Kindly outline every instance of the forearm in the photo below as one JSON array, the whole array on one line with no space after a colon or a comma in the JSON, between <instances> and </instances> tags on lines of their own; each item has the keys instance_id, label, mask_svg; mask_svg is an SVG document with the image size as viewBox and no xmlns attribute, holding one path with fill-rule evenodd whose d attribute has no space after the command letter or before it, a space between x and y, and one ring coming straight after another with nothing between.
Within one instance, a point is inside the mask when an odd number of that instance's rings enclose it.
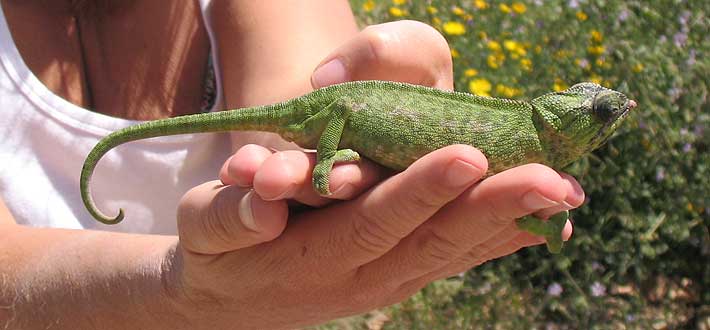
<instances>
[{"instance_id":1,"label":"forearm","mask_svg":"<svg viewBox=\"0 0 710 330\"><path fill-rule=\"evenodd\" d=\"M339 0L279 1L239 1L217 0L212 2L212 15L217 38L219 62L224 84L224 91L228 107L241 107L276 102L302 94L310 90L310 77L314 69L327 55L348 38L357 33L357 28L347 0Z\"/></svg>"},{"instance_id":2,"label":"forearm","mask_svg":"<svg viewBox=\"0 0 710 330\"><path fill-rule=\"evenodd\" d=\"M172 301L166 292L165 261L177 242L177 238L164 236L132 235L106 232L32 228L14 225L0 225L0 328L11 329L125 329L133 328L175 329L176 322L182 322L178 314L173 311Z\"/></svg>"},{"instance_id":3,"label":"forearm","mask_svg":"<svg viewBox=\"0 0 710 330\"><path fill-rule=\"evenodd\" d=\"M0 197L0 225L7 224L15 224L16 222L14 218L7 207L4 203L2 199Z\"/></svg>"}]
</instances>

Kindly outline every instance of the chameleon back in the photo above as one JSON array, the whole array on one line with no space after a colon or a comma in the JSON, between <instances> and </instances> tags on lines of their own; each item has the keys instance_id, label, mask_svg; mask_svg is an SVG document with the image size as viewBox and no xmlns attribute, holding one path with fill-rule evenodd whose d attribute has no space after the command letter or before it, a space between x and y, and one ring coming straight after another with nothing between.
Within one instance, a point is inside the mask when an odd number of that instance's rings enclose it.
<instances>
[{"instance_id":1,"label":"chameleon back","mask_svg":"<svg viewBox=\"0 0 710 330\"><path fill-rule=\"evenodd\" d=\"M545 161L532 119L532 107L524 102L477 97L469 94L446 92L427 88L393 84L386 87L362 85L360 89L352 89L345 95L351 111L341 139L340 148L353 148L362 155L380 164L393 169L402 170L425 154L450 144L467 144L477 147L489 158L489 175L520 164ZM386 89L398 89L395 94Z\"/></svg>"}]
</instances>

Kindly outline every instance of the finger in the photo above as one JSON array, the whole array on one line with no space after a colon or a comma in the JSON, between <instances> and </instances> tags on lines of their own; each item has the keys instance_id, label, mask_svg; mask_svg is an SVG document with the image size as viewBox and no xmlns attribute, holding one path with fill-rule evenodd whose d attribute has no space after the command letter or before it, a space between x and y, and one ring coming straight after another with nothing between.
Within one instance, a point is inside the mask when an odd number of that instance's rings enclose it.
<instances>
[{"instance_id":1,"label":"finger","mask_svg":"<svg viewBox=\"0 0 710 330\"><path fill-rule=\"evenodd\" d=\"M203 254L217 254L247 247L260 243L272 240L280 235L285 227L288 216L288 209L285 201L264 201L255 194L248 190L234 186L226 186L217 181L212 181L193 188L185 194L179 204L177 218L178 230L182 246L188 251Z\"/></svg>"},{"instance_id":2,"label":"finger","mask_svg":"<svg viewBox=\"0 0 710 330\"><path fill-rule=\"evenodd\" d=\"M515 219L562 203L566 198L566 186L559 174L550 168L537 164L528 164L508 170L488 178L449 204L402 241L397 247L379 259L361 267L358 274L367 279L362 283L388 281L394 277L398 281L412 280L444 267L486 241L496 238L507 229L509 233L515 233Z\"/></svg>"},{"instance_id":3,"label":"finger","mask_svg":"<svg viewBox=\"0 0 710 330\"><path fill-rule=\"evenodd\" d=\"M337 49L322 62L314 72L312 79L313 88L318 88L342 82L357 80L387 80L404 82L450 90L453 90L453 82L452 61L448 44L441 34L430 26L420 22L412 21L397 21L367 27L356 36Z\"/></svg>"},{"instance_id":4,"label":"finger","mask_svg":"<svg viewBox=\"0 0 710 330\"><path fill-rule=\"evenodd\" d=\"M273 154L264 161L254 176L254 189L264 200L293 199L303 204L314 206L322 206L335 199L349 199L369 188L384 175L384 170L371 162L364 159L356 163L337 164L330 174L330 187L334 194L326 197L319 195L312 186L312 172L316 162L316 154L292 150Z\"/></svg>"},{"instance_id":5,"label":"finger","mask_svg":"<svg viewBox=\"0 0 710 330\"><path fill-rule=\"evenodd\" d=\"M565 173L559 173L564 182L565 188L567 192L567 197L560 205L537 212L535 215L541 218L545 219L562 211L574 209L582 205L585 199L585 194L581 186L575 178Z\"/></svg>"},{"instance_id":6,"label":"finger","mask_svg":"<svg viewBox=\"0 0 710 330\"><path fill-rule=\"evenodd\" d=\"M517 230L516 226L511 230L506 229L502 234L493 237L487 241L471 249L464 255L446 266L412 281L431 281L456 275L482 264L488 261L512 254L523 248L543 244L545 243L545 239L541 237ZM572 230L572 224L568 221L563 232L571 234ZM565 239L569 238L568 234Z\"/></svg>"},{"instance_id":7,"label":"finger","mask_svg":"<svg viewBox=\"0 0 710 330\"><path fill-rule=\"evenodd\" d=\"M219 177L222 183L226 185L236 185L242 187L251 187L253 184L254 176L263 163L272 153L269 149L255 144L248 144L238 149L236 153L229 158L224 164L220 170Z\"/></svg>"},{"instance_id":8,"label":"finger","mask_svg":"<svg viewBox=\"0 0 710 330\"><path fill-rule=\"evenodd\" d=\"M331 271L349 271L379 257L394 247L400 240L408 235L442 207L480 179L487 169L487 161L481 152L471 146L461 145L453 145L435 151L419 159L404 171L386 180L352 202L341 204L310 214L309 224L297 227L288 233L296 235L320 237L317 241L303 242L302 251L318 251L315 259L331 258L340 264L332 266ZM315 235L312 231L322 231Z\"/></svg>"}]
</instances>

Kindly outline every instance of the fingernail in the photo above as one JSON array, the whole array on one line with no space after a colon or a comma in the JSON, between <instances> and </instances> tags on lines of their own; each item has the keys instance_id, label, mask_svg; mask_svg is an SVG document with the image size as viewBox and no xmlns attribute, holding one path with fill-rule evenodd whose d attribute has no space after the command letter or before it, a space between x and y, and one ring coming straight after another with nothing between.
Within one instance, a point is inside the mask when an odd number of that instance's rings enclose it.
<instances>
[{"instance_id":1,"label":"fingernail","mask_svg":"<svg viewBox=\"0 0 710 330\"><path fill-rule=\"evenodd\" d=\"M574 206L570 204L566 201L562 201L562 205L566 208L564 209L570 210L575 208Z\"/></svg>"},{"instance_id":2,"label":"fingernail","mask_svg":"<svg viewBox=\"0 0 710 330\"><path fill-rule=\"evenodd\" d=\"M294 193L295 193L298 186L292 183L287 186L281 193L275 196L271 197L261 197L263 200L268 201L282 200L287 199L293 197Z\"/></svg>"},{"instance_id":3,"label":"fingernail","mask_svg":"<svg viewBox=\"0 0 710 330\"><path fill-rule=\"evenodd\" d=\"M524 206L532 210L537 210L555 206L559 205L558 203L543 196L534 190L525 194L522 199Z\"/></svg>"},{"instance_id":4,"label":"fingernail","mask_svg":"<svg viewBox=\"0 0 710 330\"><path fill-rule=\"evenodd\" d=\"M452 187L461 187L466 186L481 178L483 173L480 169L473 165L464 161L457 159L450 164L447 170L446 179L448 184Z\"/></svg>"},{"instance_id":5,"label":"fingernail","mask_svg":"<svg viewBox=\"0 0 710 330\"><path fill-rule=\"evenodd\" d=\"M256 224L251 206L251 202L253 198L254 191L250 190L246 195L244 195L240 201L238 212L241 221L244 226L249 229L253 231L260 231Z\"/></svg>"},{"instance_id":6,"label":"fingernail","mask_svg":"<svg viewBox=\"0 0 710 330\"><path fill-rule=\"evenodd\" d=\"M348 81L347 72L346 68L344 64L340 59L336 58L322 65L315 70L312 76L312 84L314 88L318 88L340 83Z\"/></svg>"}]
</instances>

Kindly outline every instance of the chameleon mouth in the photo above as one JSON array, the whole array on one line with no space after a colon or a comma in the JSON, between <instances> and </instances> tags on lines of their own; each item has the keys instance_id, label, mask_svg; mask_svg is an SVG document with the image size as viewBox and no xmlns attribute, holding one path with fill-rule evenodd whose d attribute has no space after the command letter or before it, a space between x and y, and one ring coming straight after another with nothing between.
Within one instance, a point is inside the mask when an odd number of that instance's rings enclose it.
<instances>
[{"instance_id":1,"label":"chameleon mouth","mask_svg":"<svg viewBox=\"0 0 710 330\"><path fill-rule=\"evenodd\" d=\"M637 103L633 100L629 99L625 104L622 111L621 112L618 116L618 117L611 121L610 123L612 127L611 128L612 130L616 129L617 126L630 112L633 109L637 106Z\"/></svg>"},{"instance_id":2,"label":"chameleon mouth","mask_svg":"<svg viewBox=\"0 0 710 330\"><path fill-rule=\"evenodd\" d=\"M638 104L633 100L630 99L626 101L623 107L623 110L618 113L616 117L609 121L601 128L593 139L588 151L592 151L606 142L610 138L612 134L629 114Z\"/></svg>"}]
</instances>

